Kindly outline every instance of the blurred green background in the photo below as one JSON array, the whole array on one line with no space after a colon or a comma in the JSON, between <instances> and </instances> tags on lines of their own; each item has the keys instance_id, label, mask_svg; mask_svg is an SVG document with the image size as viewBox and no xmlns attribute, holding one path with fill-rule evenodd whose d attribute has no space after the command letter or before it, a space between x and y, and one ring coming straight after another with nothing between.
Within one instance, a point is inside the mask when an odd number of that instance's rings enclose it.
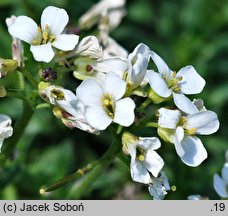
<instances>
[{"instance_id":1,"label":"blurred green background","mask_svg":"<svg viewBox=\"0 0 228 216\"><path fill-rule=\"evenodd\" d=\"M228 0L217 1L211 0L127 0L126 9L127 13L120 26L110 34L114 38L130 52L134 49L137 44L143 42L165 59L167 63L173 70L177 70L184 66L191 64L203 76L207 83L204 90L198 97L203 99L207 108L214 111L218 114L221 125L219 131L214 135L200 137L208 151L208 158L200 167L192 168L184 165L176 154L173 145L164 144L159 151L165 161L165 170L170 181L170 185L176 185L177 189L175 192L169 192L165 199L186 199L189 194L200 194L211 199L219 199L213 188L213 173L219 173L225 161L224 155L228 147L228 15ZM51 109L44 109L36 112L27 128L25 133L19 143L14 160L8 161L4 169L0 168L0 199L74 199L74 192L77 188L77 184L72 183L45 196L41 196L37 193L42 185L49 184L71 173L77 169L98 158L104 153L111 141L107 133L103 133L99 136L91 135L77 129L71 130L67 128L57 119L52 114ZM29 15L39 22L41 12L46 6L51 5L62 7L70 14L70 26L77 26L79 17L89 9L97 1L87 0L45 0L41 1L33 0L0 0L0 58L10 58L11 38L6 29L5 18L13 15ZM129 167L117 159L84 194L80 199L151 199L146 186L133 182L130 177ZM21 100L9 98L1 98L0 113L5 113L12 117L14 125L18 119L22 110ZM8 76L1 84L5 82L12 82L12 77ZM143 135L150 135L146 131Z\"/></svg>"}]
</instances>

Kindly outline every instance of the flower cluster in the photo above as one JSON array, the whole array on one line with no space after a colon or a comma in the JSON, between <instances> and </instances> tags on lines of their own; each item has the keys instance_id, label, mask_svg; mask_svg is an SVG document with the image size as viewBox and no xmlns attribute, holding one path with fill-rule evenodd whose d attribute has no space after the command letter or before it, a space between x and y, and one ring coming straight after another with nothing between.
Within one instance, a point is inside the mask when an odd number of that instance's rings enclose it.
<instances>
[{"instance_id":1,"label":"flower cluster","mask_svg":"<svg viewBox=\"0 0 228 216\"><path fill-rule=\"evenodd\" d=\"M118 152L130 162L130 171L133 181L147 185L150 194L156 199L163 199L170 187L168 180L163 169L165 162L158 153L159 149L163 144L161 140L174 144L177 154L186 165L195 167L201 164L207 157L207 151L197 135L207 135L215 133L219 127L217 114L206 109L201 99L191 101L186 95L195 95L202 91L206 82L197 72L193 66L182 67L178 72L171 70L162 58L143 43L138 44L130 54L114 52L109 50L108 41L112 40L106 32L101 32L117 25L111 22L113 14L109 10L117 7L114 3L108 6L106 1L101 1L106 7L104 17L110 17L109 27L99 29L101 35L97 36L91 35L79 39L79 35L67 34L64 30L69 20L66 10L51 6L45 8L41 16L41 25L39 26L30 18L26 16L13 17L11 21L7 23L9 32L17 43L23 41L29 43L34 59L38 62L51 63L40 70L40 78L32 78L32 85L37 80L39 96L53 109L54 115L63 122L63 124L72 129L76 128L97 135L108 128L115 132L113 139L122 144L116 147ZM0 60L0 77L4 77L8 71L14 70L19 66L22 71L26 64L24 53L20 46L14 60ZM11 121L8 117L0 115L1 133L0 146L4 138L12 135ZM100 6L97 6L81 19L81 26L92 26L91 20L98 16L97 12ZM65 72L73 74L72 79L77 79L78 86L75 86L73 92L61 79ZM140 127L151 127L151 133L144 137L135 131ZM154 115L149 119L143 118L146 110ZM224 171L223 176L224 182L228 180ZM214 181L223 181L216 175ZM153 66L157 67L158 72L151 69ZM121 7L124 1L117 1ZM104 25L100 20L99 27ZM123 13L118 16L122 18ZM226 164L224 170L228 169ZM224 192L223 197L228 194Z\"/></svg>"}]
</instances>

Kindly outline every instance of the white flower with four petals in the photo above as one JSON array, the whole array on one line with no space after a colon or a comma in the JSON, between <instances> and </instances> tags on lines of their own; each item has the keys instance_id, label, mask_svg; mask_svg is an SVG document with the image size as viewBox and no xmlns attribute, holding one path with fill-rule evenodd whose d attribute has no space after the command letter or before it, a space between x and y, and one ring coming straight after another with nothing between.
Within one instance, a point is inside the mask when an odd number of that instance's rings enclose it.
<instances>
[{"instance_id":1,"label":"white flower with four petals","mask_svg":"<svg viewBox=\"0 0 228 216\"><path fill-rule=\"evenodd\" d=\"M198 111L193 114L189 115L184 115L178 110L172 110L164 108L160 108L158 111L159 115L158 124L159 125L158 132L161 137L166 140L174 144L176 151L178 155L184 163L190 166L197 166L204 161L207 157L207 152L199 138L195 136L196 134L201 135L208 135L214 133L218 130L219 126L219 122L216 113L209 111Z\"/></svg>"},{"instance_id":2,"label":"white flower with four petals","mask_svg":"<svg viewBox=\"0 0 228 216\"><path fill-rule=\"evenodd\" d=\"M150 85L153 91L158 95L163 98L168 98L173 95L174 102L177 107L184 112L190 114L195 113L197 110L193 103L184 95L187 94L196 94L200 93L203 89L205 85L205 81L196 71L193 66L187 66L180 69L177 73L171 70L161 57L156 54L155 52L151 51L151 57L158 69L159 73L152 70L148 70L146 75Z\"/></svg>"},{"instance_id":3,"label":"white flower with four petals","mask_svg":"<svg viewBox=\"0 0 228 216\"><path fill-rule=\"evenodd\" d=\"M58 8L53 6L47 6L44 10L41 16L41 28L34 22L34 20L29 17L25 16L18 16L13 24L10 25L8 29L10 34L14 37L26 42L31 45L30 50L33 54L35 60L37 61L50 62L53 58L55 54L52 47L56 48L63 51L68 51L73 50L78 42L79 36L71 34L62 34L63 31L69 20L67 12L63 9Z\"/></svg>"},{"instance_id":4,"label":"white flower with four petals","mask_svg":"<svg viewBox=\"0 0 228 216\"><path fill-rule=\"evenodd\" d=\"M76 94L81 101L86 107L85 111L85 115L86 119L91 126L99 130L104 130L113 122L117 123L123 126L130 126L134 121L135 116L134 114L135 104L132 99L128 97L122 98L124 96L126 89L126 83L117 75L111 72L106 75L104 80L100 81L94 78L89 78L83 81L77 89Z\"/></svg>"}]
</instances>

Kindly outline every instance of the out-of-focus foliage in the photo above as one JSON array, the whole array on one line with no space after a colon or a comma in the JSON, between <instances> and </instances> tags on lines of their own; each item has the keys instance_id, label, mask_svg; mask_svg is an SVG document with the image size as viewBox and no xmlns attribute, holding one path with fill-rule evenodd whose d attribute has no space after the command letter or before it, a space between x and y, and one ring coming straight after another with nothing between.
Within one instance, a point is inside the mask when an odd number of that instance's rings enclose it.
<instances>
[{"instance_id":1,"label":"out-of-focus foliage","mask_svg":"<svg viewBox=\"0 0 228 216\"><path fill-rule=\"evenodd\" d=\"M166 170L171 185L176 185L177 190L168 194L166 199L186 199L189 194L200 194L211 199L219 199L213 188L213 174L220 171L225 159L225 151L228 147L228 116L227 112L228 106L228 4L227 0L216 1L212 0L162 0L158 1L152 0L128 0L126 7L127 14L120 26L110 34L114 38L128 50L132 51L137 44L143 42L165 59L171 69L177 70L183 66L192 64L208 83L200 96L204 99L207 108L214 111L218 114L221 125L219 131L214 135L202 139L205 146L208 151L208 158L203 164L196 168L186 167L176 154L173 145L164 143L159 151L163 154L166 165ZM77 189L77 185L70 184L43 197L38 194L39 189L42 185L52 183L56 180L69 174L102 155L110 143L110 139L105 133L98 137L78 130L70 130L52 115L52 110L47 108L36 112L27 128L25 133L18 145L18 151L14 159L7 164L5 169L0 168L0 199L55 199L74 198L74 193ZM41 1L31 0L0 0L0 58L10 58L11 38L6 29L5 18L12 14L17 15L25 14L31 16L39 22L41 12L47 5L53 5L64 8L70 15L70 27L77 27L78 18L92 6L96 1L89 0L85 1L73 0L45 0ZM132 183L128 166L117 159L81 198L86 199L150 199L146 187L136 183ZM0 112L10 115L15 123L18 119L21 111L21 102L16 99L1 99ZM10 87L14 81L12 74L3 81ZM137 132L142 135L150 135L150 130ZM75 89L74 85L76 81L73 80L71 90ZM74 78L70 74L69 80Z\"/></svg>"}]
</instances>

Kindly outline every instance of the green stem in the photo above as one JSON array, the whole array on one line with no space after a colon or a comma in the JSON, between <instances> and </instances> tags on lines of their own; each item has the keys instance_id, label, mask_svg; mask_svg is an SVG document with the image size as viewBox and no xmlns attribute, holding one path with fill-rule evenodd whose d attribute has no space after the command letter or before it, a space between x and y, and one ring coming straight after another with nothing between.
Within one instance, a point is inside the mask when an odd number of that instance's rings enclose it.
<instances>
[{"instance_id":1,"label":"green stem","mask_svg":"<svg viewBox=\"0 0 228 216\"><path fill-rule=\"evenodd\" d=\"M7 91L7 96L17 98L22 100L28 103L28 104L31 103L27 98L20 94L18 94L14 92L10 92L10 90Z\"/></svg>"},{"instance_id":2,"label":"green stem","mask_svg":"<svg viewBox=\"0 0 228 216\"><path fill-rule=\"evenodd\" d=\"M137 111L139 111L139 112L144 110L152 101L150 98L148 98L138 107Z\"/></svg>"},{"instance_id":3,"label":"green stem","mask_svg":"<svg viewBox=\"0 0 228 216\"><path fill-rule=\"evenodd\" d=\"M22 115L20 119L17 123L14 129L14 132L12 137L8 139L8 144L7 142L4 146L3 144L3 149L0 158L0 166L3 166L7 160L13 152L17 144L24 132L24 131L32 116L34 111L30 105L28 103L24 102L23 105L23 111Z\"/></svg>"},{"instance_id":4,"label":"green stem","mask_svg":"<svg viewBox=\"0 0 228 216\"><path fill-rule=\"evenodd\" d=\"M88 189L96 180L102 173L110 164L116 156L119 146L117 142L113 142L109 149L108 150L102 157L99 161L98 165L89 173L85 177L80 185L72 190L70 193L68 198L78 199L82 198L85 193L88 192Z\"/></svg>"},{"instance_id":5,"label":"green stem","mask_svg":"<svg viewBox=\"0 0 228 216\"><path fill-rule=\"evenodd\" d=\"M40 189L40 194L44 194L45 192L49 192L54 190L71 182L77 180L85 174L88 173L85 177L84 181L82 183L78 189L77 187L77 193L71 193L70 196L78 196L78 197L83 195L83 191L87 191L86 190L89 186L102 172L111 162L113 159L115 154L118 149L118 146L116 142L113 142L109 149L107 151L100 159L93 162L89 164L83 168L79 169L74 173L57 181L53 184L49 186L46 186ZM92 171L89 173L87 172Z\"/></svg>"},{"instance_id":6,"label":"green stem","mask_svg":"<svg viewBox=\"0 0 228 216\"><path fill-rule=\"evenodd\" d=\"M158 127L158 123L154 122L150 122L145 125L148 127L156 127L157 128Z\"/></svg>"}]
</instances>

